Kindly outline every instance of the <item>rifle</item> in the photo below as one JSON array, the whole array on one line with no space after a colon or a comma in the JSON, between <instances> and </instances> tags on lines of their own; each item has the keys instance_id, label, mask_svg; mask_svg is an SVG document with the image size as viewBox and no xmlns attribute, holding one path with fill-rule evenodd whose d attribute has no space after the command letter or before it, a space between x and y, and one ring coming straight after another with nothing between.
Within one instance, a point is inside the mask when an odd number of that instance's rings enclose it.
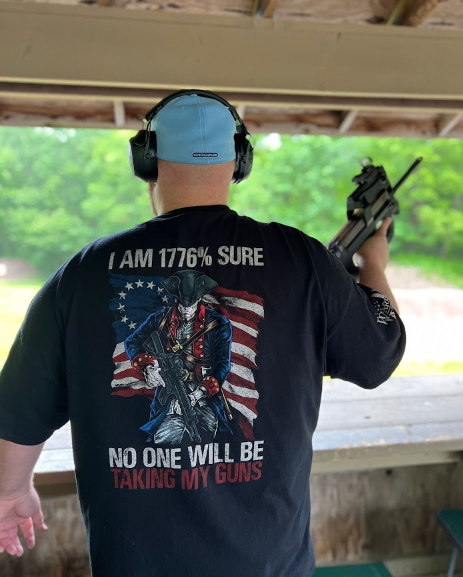
<instances>
[{"instance_id":1,"label":"rifle","mask_svg":"<svg viewBox=\"0 0 463 577\"><path fill-rule=\"evenodd\" d=\"M198 418L192 406L184 385L183 379L179 376L183 370L182 360L176 353L165 353L157 330L153 331L150 336L143 345L146 350L155 356L161 370L161 374L166 386L166 392L178 400L185 423L186 429L192 440L197 443L201 443L202 441L198 428Z\"/></svg>"},{"instance_id":2,"label":"rifle","mask_svg":"<svg viewBox=\"0 0 463 577\"><path fill-rule=\"evenodd\" d=\"M370 157L362 160L362 171L351 180L357 185L356 190L347 198L347 222L329 243L327 247L329 251L337 257L346 269L348 273L357 279L359 268L353 263L353 256L366 240L376 232L377 224L384 219L400 213L399 204L394 194L408 177L417 168L423 157L418 157L393 188L391 186L383 166L374 166ZM394 225L392 221L387 232L387 239L390 243L394 234Z\"/></svg>"}]
</instances>

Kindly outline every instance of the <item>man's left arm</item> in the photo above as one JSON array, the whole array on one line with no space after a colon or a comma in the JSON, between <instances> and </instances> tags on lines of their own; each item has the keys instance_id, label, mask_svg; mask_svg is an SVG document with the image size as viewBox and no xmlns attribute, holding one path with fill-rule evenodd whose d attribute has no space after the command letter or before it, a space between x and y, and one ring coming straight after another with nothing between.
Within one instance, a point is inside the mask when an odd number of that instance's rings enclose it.
<instances>
[{"instance_id":1,"label":"man's left arm","mask_svg":"<svg viewBox=\"0 0 463 577\"><path fill-rule=\"evenodd\" d=\"M32 479L33 469L46 440L69 420L64 338L69 301L72 295L72 288L75 284L72 270L74 266L68 263L53 275L34 297L0 374L0 551L19 557L25 552L18 537L20 528L28 547L33 547L35 542L34 528L45 530L39 498L33 486ZM68 265L72 269L67 273Z\"/></svg>"}]
</instances>

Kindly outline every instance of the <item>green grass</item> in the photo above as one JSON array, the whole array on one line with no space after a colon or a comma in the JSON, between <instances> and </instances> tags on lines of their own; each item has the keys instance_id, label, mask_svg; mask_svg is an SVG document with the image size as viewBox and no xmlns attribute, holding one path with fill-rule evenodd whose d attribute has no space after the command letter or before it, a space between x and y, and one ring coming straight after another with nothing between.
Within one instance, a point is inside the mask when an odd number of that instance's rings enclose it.
<instances>
[{"instance_id":1,"label":"green grass","mask_svg":"<svg viewBox=\"0 0 463 577\"><path fill-rule=\"evenodd\" d=\"M422 362L414 361L402 362L395 371L393 375L395 377L423 376L427 376L449 374L463 374L463 361L454 360L456 361L439 362L431 361Z\"/></svg>"},{"instance_id":2,"label":"green grass","mask_svg":"<svg viewBox=\"0 0 463 577\"><path fill-rule=\"evenodd\" d=\"M394 254L391 264L403 266L409 266L417 268L428 280L437 282L436 284L450 284L463 289L463 268L461 260L443 259L436 256L405 254Z\"/></svg>"},{"instance_id":3,"label":"green grass","mask_svg":"<svg viewBox=\"0 0 463 577\"><path fill-rule=\"evenodd\" d=\"M29 305L32 299L40 287L41 283L32 281L23 283L15 282L0 281L0 368L2 367L5 361L12 343L19 328Z\"/></svg>"}]
</instances>

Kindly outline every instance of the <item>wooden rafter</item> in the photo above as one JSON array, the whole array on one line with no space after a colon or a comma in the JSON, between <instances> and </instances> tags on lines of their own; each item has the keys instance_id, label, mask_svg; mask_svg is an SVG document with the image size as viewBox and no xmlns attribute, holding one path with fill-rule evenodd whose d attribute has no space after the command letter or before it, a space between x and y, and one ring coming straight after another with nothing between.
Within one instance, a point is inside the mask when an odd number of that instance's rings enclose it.
<instances>
[{"instance_id":1,"label":"wooden rafter","mask_svg":"<svg viewBox=\"0 0 463 577\"><path fill-rule=\"evenodd\" d=\"M128 19L133 11L151 12L156 11L163 13L169 12L181 15L195 14L202 15L219 15L226 19L232 15L256 16L258 11L261 18L264 10L278 18L279 22L286 20L317 23L335 22L365 24L370 27L386 21L399 0L352 0L348 1L338 0L295 0L279 1L275 12L268 0L175 0L175 2L161 2L157 0L26 0L31 5L45 3L81 7L93 5L125 11ZM402 9L402 17L411 10L411 20L406 24L413 26L422 23L427 27L438 27L453 30L463 28L463 2L459 0L443 0L429 19L427 13L435 8L435 0L410 0L406 3L400 3L406 10ZM419 22L413 22L414 13ZM22 0L16 0L18 4Z\"/></svg>"},{"instance_id":2,"label":"wooden rafter","mask_svg":"<svg viewBox=\"0 0 463 577\"><path fill-rule=\"evenodd\" d=\"M438 126L438 137L444 137L449 136L452 131L458 124L462 118L463 114L455 114L453 115L444 115L439 119Z\"/></svg>"},{"instance_id":3,"label":"wooden rafter","mask_svg":"<svg viewBox=\"0 0 463 577\"><path fill-rule=\"evenodd\" d=\"M244 120L244 118L246 110L246 106L242 105L240 105L236 107L236 110L241 119Z\"/></svg>"},{"instance_id":4,"label":"wooden rafter","mask_svg":"<svg viewBox=\"0 0 463 577\"><path fill-rule=\"evenodd\" d=\"M0 125L17 126L46 126L50 127L124 129L137 130L141 129L141 120L146 112L153 105L153 100L130 102L124 102L125 118L119 117L116 125L114 99L82 100L67 100L50 97L46 99L37 99L0 96ZM404 111L398 112L361 111L356 120L345 134L351 135L396 136L423 138L447 137L463 138L463 120L457 121L454 114L447 118L434 114L420 114ZM339 110L314 110L289 107L269 108L261 106L246 106L245 124L251 134L276 132L283 134L314 134L339 135Z\"/></svg>"},{"instance_id":5,"label":"wooden rafter","mask_svg":"<svg viewBox=\"0 0 463 577\"><path fill-rule=\"evenodd\" d=\"M261 16L265 18L274 18L278 5L282 0L255 0L253 7L253 12L252 10L254 16Z\"/></svg>"},{"instance_id":6,"label":"wooden rafter","mask_svg":"<svg viewBox=\"0 0 463 577\"><path fill-rule=\"evenodd\" d=\"M419 26L418 25L424 22L431 13L443 0L398 0L398 1L387 22L388 25Z\"/></svg>"},{"instance_id":7,"label":"wooden rafter","mask_svg":"<svg viewBox=\"0 0 463 577\"><path fill-rule=\"evenodd\" d=\"M114 101L113 105L114 111L114 115L115 123L118 128L121 128L125 126L126 122L126 116L124 104L122 101Z\"/></svg>"},{"instance_id":8,"label":"wooden rafter","mask_svg":"<svg viewBox=\"0 0 463 577\"><path fill-rule=\"evenodd\" d=\"M403 112L421 114L459 114L463 112L463 97L459 99L406 98L384 97L379 98L339 96L327 96L292 94L272 94L254 93L240 90L228 91L219 91L219 93L236 107L245 106L254 106L268 109L283 108L289 108L348 111L355 109L363 111L381 111L398 113ZM172 92L176 88L168 89L97 86L80 86L53 84L23 83L15 82L0 82L0 98L17 98L35 100L43 100L112 101L121 100L125 102L140 102L151 106Z\"/></svg>"},{"instance_id":9,"label":"wooden rafter","mask_svg":"<svg viewBox=\"0 0 463 577\"><path fill-rule=\"evenodd\" d=\"M359 110L351 110L342 114L341 122L338 129L340 134L346 134L349 130L357 117L359 113Z\"/></svg>"}]
</instances>

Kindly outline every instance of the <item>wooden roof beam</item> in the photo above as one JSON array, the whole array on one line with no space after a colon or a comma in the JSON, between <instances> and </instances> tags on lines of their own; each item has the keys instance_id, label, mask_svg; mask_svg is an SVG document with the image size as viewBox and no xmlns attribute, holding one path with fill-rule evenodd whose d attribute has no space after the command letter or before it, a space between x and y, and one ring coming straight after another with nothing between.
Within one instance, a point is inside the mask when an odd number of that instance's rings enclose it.
<instances>
[{"instance_id":1,"label":"wooden roof beam","mask_svg":"<svg viewBox=\"0 0 463 577\"><path fill-rule=\"evenodd\" d=\"M397 98L382 98L288 94L267 94L237 91L220 91L221 96L234 104L238 111L240 106L251 107L258 107L272 110L277 109L334 110L347 112L354 109L364 112L373 111L387 111L399 114L402 112L424 114L459 114L463 112L463 99ZM56 101L67 100L73 101L104 102L124 101L126 108L129 103L140 103L148 110L153 104L169 95L175 88L170 89L97 86L31 83L21 82L0 82L0 98L28 99L32 102L52 99Z\"/></svg>"},{"instance_id":2,"label":"wooden roof beam","mask_svg":"<svg viewBox=\"0 0 463 577\"><path fill-rule=\"evenodd\" d=\"M236 107L236 110L241 119L244 121L244 118L246 110L246 106L242 105Z\"/></svg>"},{"instance_id":3,"label":"wooden roof beam","mask_svg":"<svg viewBox=\"0 0 463 577\"><path fill-rule=\"evenodd\" d=\"M399 0L388 19L387 25L394 25L411 26L415 27L424 22L431 13L443 0Z\"/></svg>"},{"instance_id":4,"label":"wooden roof beam","mask_svg":"<svg viewBox=\"0 0 463 577\"><path fill-rule=\"evenodd\" d=\"M440 119L438 126L438 137L445 137L449 135L462 118L463 114L456 114L452 115L443 115Z\"/></svg>"},{"instance_id":5,"label":"wooden roof beam","mask_svg":"<svg viewBox=\"0 0 463 577\"><path fill-rule=\"evenodd\" d=\"M347 133L357 117L359 113L359 110L351 110L342 114L341 122L340 122L338 130L340 134L345 134Z\"/></svg>"},{"instance_id":6,"label":"wooden roof beam","mask_svg":"<svg viewBox=\"0 0 463 577\"><path fill-rule=\"evenodd\" d=\"M121 128L125 126L126 122L126 117L124 103L121 101L114 101L113 106L114 114L114 118L116 126L116 127Z\"/></svg>"},{"instance_id":7,"label":"wooden roof beam","mask_svg":"<svg viewBox=\"0 0 463 577\"><path fill-rule=\"evenodd\" d=\"M100 101L65 101L52 98L42 101L32 99L0 98L0 125L13 126L42 126L55 127L115 129L114 110L114 100ZM339 136L339 111L308 111L290 112L282 110L262 110L250 106L246 110L246 125L251 134L276 132L282 134L319 134ZM398 136L421 138L437 138L438 117L434 116L418 117L414 114L384 115L377 116L362 110L356 121L349 129L347 135ZM137 131L140 127L140 120L151 103L124 102L125 123L121 128ZM452 123L454 127L451 134L453 138L463 138L463 122L457 123L456 118ZM446 122L441 121L441 130L445 128ZM447 123L447 131L451 129L448 118ZM450 133L441 132L444 137Z\"/></svg>"},{"instance_id":8,"label":"wooden roof beam","mask_svg":"<svg viewBox=\"0 0 463 577\"><path fill-rule=\"evenodd\" d=\"M282 0L255 0L252 12L252 16L260 16L264 18L272 18L275 16L276 10L281 1Z\"/></svg>"},{"instance_id":9,"label":"wooden roof beam","mask_svg":"<svg viewBox=\"0 0 463 577\"><path fill-rule=\"evenodd\" d=\"M21 2L4 2L0 0L0 82L116 88L173 90L195 86L225 94L251 92L263 100L268 96L283 95L411 100L437 99L444 101L462 99L463 85L461 66L463 59L463 38L459 31L432 29L404 29L399 26L358 26L341 23L332 24L303 22L280 19L277 25L267 18L231 17L129 10L124 9ZM157 73L147 74L146 61L139 54L150 54L150 69ZM184 45L192 47L185 52Z\"/></svg>"}]
</instances>

